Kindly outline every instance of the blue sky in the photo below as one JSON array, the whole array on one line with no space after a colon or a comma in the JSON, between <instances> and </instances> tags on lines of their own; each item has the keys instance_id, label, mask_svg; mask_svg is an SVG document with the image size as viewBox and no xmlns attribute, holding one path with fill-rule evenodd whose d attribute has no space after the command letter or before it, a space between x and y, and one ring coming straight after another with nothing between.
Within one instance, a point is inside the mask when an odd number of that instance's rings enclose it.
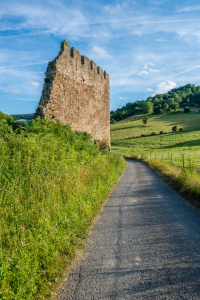
<instances>
[{"instance_id":1,"label":"blue sky","mask_svg":"<svg viewBox=\"0 0 200 300\"><path fill-rule=\"evenodd\" d=\"M200 86L200 2L191 0L125 0L115 1L97 0L93 1L89 0L51 0L35 1L8 0L1 3L0 14L0 110L8 114L33 113L40 99L47 63L55 58L59 51L61 41L66 40L69 44L94 61L110 75L111 81L111 109L116 109L131 101L144 100L149 96L158 93L163 93L173 88L190 83Z\"/></svg>"}]
</instances>

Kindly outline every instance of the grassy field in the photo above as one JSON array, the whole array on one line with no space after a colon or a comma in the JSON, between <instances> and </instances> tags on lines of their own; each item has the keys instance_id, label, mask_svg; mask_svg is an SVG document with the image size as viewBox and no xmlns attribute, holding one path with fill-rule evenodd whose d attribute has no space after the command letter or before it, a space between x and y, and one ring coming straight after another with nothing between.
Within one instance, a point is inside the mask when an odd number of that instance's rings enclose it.
<instances>
[{"instance_id":1,"label":"grassy field","mask_svg":"<svg viewBox=\"0 0 200 300\"><path fill-rule=\"evenodd\" d=\"M23 124L23 123L26 124L31 124L34 118L34 114L18 114L16 115L11 115L13 118L13 120L19 122Z\"/></svg>"},{"instance_id":2,"label":"grassy field","mask_svg":"<svg viewBox=\"0 0 200 300\"><path fill-rule=\"evenodd\" d=\"M130 151L152 151L156 149L160 149L165 150L175 148L178 150L190 147L195 148L193 147L200 148L200 112L195 111L188 114L181 112L171 113L163 115L149 115L147 126L144 126L142 122L144 115L134 116L128 118L111 126L111 133L112 149L121 153L130 153ZM172 127L176 125L184 130L172 133ZM163 134L159 133L163 130ZM153 133L156 135L151 135Z\"/></svg>"},{"instance_id":3,"label":"grassy field","mask_svg":"<svg viewBox=\"0 0 200 300\"><path fill-rule=\"evenodd\" d=\"M147 126L144 126L142 122L143 115L132 116L111 126L111 138L113 151L117 152L126 157L142 160L150 165L154 169L175 189L181 194L200 208L200 111L193 111L187 114L180 111L179 112L162 115L149 115ZM172 133L172 127L176 125L183 130Z\"/></svg>"}]
</instances>

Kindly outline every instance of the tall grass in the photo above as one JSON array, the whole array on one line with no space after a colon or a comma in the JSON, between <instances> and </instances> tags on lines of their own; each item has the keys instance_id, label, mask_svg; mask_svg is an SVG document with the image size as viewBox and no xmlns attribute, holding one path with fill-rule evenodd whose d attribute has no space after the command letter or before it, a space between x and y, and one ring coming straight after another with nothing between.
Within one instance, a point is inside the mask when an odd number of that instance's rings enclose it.
<instances>
[{"instance_id":1,"label":"tall grass","mask_svg":"<svg viewBox=\"0 0 200 300\"><path fill-rule=\"evenodd\" d=\"M172 165L169 162L163 161L159 158L151 158L146 154L134 154L125 156L128 158L134 159L142 161L146 163L160 175L163 179L166 182L181 195L188 200L198 208L200 208L200 173L196 169L192 169L188 170L178 166Z\"/></svg>"},{"instance_id":2,"label":"tall grass","mask_svg":"<svg viewBox=\"0 0 200 300\"><path fill-rule=\"evenodd\" d=\"M68 124L64 126L45 120L38 120L23 129L18 129L14 132L13 127L5 122L0 122L0 225L0 299L14 299L18 300L27 299L49 299L55 290L55 285L71 262L78 250L82 248L88 229L121 173L125 165L119 156L108 153L104 155L100 155L96 147L91 141L87 133L73 132Z\"/></svg>"}]
</instances>

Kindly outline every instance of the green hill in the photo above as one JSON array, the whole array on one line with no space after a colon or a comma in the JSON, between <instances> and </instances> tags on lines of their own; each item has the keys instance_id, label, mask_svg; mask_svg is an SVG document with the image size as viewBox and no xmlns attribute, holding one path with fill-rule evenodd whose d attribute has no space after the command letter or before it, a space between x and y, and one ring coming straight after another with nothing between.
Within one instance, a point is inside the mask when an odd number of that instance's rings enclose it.
<instances>
[{"instance_id":1,"label":"green hill","mask_svg":"<svg viewBox=\"0 0 200 300\"><path fill-rule=\"evenodd\" d=\"M142 119L145 115L139 115L130 117L111 126L111 135L112 149L118 151L122 153L127 153L134 150L145 151L156 149L160 149L179 148L181 149L187 147L200 147L200 112L194 110L187 114L182 111L161 115L150 115L146 126L142 123ZM178 132L172 133L172 127L176 125L178 126ZM183 131L179 131L180 127Z\"/></svg>"},{"instance_id":2,"label":"green hill","mask_svg":"<svg viewBox=\"0 0 200 300\"><path fill-rule=\"evenodd\" d=\"M111 123L122 120L132 115L140 114L145 113L149 113L160 114L172 111L176 112L179 107L185 109L185 108L189 109L192 107L200 107L200 86L196 86L191 84L186 85L175 89L173 89L167 93L161 94L156 94L155 96L149 97L144 101L140 101L130 102L121 108L119 108L115 111L111 111Z\"/></svg>"},{"instance_id":3,"label":"green hill","mask_svg":"<svg viewBox=\"0 0 200 300\"><path fill-rule=\"evenodd\" d=\"M30 124L30 122L31 124L34 118L34 114L13 114L15 115L10 115L12 116L14 121L16 121Z\"/></svg>"}]
</instances>

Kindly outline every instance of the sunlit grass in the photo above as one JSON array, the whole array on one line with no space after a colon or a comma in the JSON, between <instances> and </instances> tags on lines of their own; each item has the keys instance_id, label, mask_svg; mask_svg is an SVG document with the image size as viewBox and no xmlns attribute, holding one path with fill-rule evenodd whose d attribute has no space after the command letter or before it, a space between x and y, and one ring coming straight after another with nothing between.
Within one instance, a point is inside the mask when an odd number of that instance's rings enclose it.
<instances>
[{"instance_id":1,"label":"sunlit grass","mask_svg":"<svg viewBox=\"0 0 200 300\"><path fill-rule=\"evenodd\" d=\"M55 290L55 286L79 250L83 247L88 229L117 180L125 166L125 162L117 155L108 153L100 156L96 147L90 140L89 135L82 133L73 133L69 126L63 127L59 124L55 124L44 121L39 121L31 126L27 131L20 134L8 133L0 139L0 268L0 299L12 300L35 299L49 299ZM4 122L2 128L6 127Z\"/></svg>"},{"instance_id":2,"label":"sunlit grass","mask_svg":"<svg viewBox=\"0 0 200 300\"><path fill-rule=\"evenodd\" d=\"M186 114L182 112L177 112L164 115L155 116L150 114L148 122L146 127L142 123L142 119L143 115L139 116L134 116L120 122L114 125L111 125L111 137L113 149L118 149L120 153L121 148L126 152L133 149L141 150L148 149L168 149L176 147L176 148L193 147L200 147L200 112L194 112L190 114ZM183 131L172 133L172 127L177 124L178 128L183 128ZM152 132L156 132L154 136L151 136ZM159 133L163 130L163 134Z\"/></svg>"},{"instance_id":3,"label":"sunlit grass","mask_svg":"<svg viewBox=\"0 0 200 300\"><path fill-rule=\"evenodd\" d=\"M130 154L126 156L129 158L139 160L145 162L153 169L171 186L179 193L193 204L200 209L200 174L199 170L195 167L189 167L183 168L181 165L171 164L171 162L163 160L159 158L151 158L144 154Z\"/></svg>"}]
</instances>

